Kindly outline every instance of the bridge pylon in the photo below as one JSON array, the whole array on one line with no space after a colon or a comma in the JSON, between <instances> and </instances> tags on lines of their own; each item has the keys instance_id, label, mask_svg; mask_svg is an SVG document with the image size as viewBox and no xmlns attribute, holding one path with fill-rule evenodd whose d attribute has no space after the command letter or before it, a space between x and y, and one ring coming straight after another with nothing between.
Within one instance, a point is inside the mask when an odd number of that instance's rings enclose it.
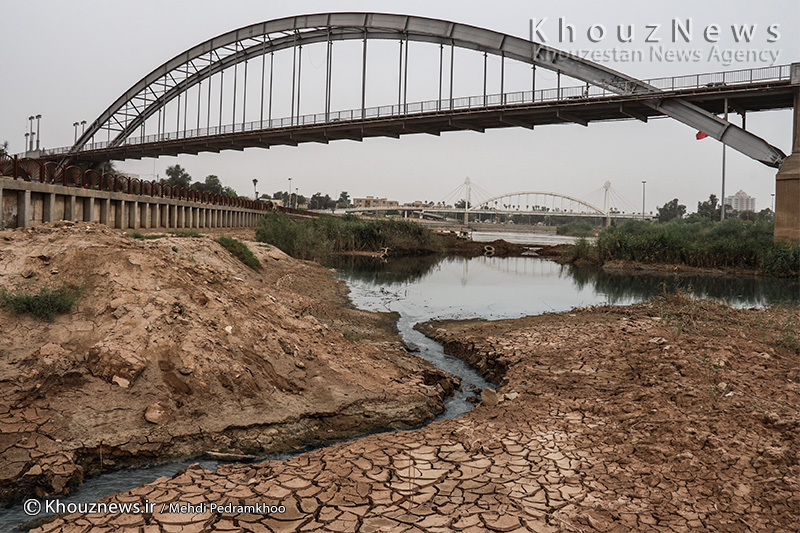
<instances>
[{"instance_id":1,"label":"bridge pylon","mask_svg":"<svg viewBox=\"0 0 800 533\"><path fill-rule=\"evenodd\" d=\"M774 240L779 241L800 242L800 63L794 63L791 67L791 82L794 86L793 109L793 134L792 153L782 164L776 176L775 201Z\"/></svg>"}]
</instances>

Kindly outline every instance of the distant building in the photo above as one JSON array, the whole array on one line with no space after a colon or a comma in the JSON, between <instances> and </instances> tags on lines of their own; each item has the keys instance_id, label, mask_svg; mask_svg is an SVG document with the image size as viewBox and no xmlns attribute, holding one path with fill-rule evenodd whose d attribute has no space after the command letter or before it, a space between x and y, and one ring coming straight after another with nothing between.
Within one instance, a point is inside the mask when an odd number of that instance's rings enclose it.
<instances>
[{"instance_id":1,"label":"distant building","mask_svg":"<svg viewBox=\"0 0 800 533\"><path fill-rule=\"evenodd\" d=\"M738 212L749 211L755 212L756 208L756 199L748 195L742 189L734 195L725 197L725 205L728 205Z\"/></svg>"},{"instance_id":2,"label":"distant building","mask_svg":"<svg viewBox=\"0 0 800 533\"><path fill-rule=\"evenodd\" d=\"M372 196L368 196L365 198L353 198L353 204L354 208L398 208L400 204L396 201L390 200L386 198L376 198Z\"/></svg>"},{"instance_id":3,"label":"distant building","mask_svg":"<svg viewBox=\"0 0 800 533\"><path fill-rule=\"evenodd\" d=\"M403 204L403 207L417 208L421 208L434 207L434 204L430 202L426 202L428 203L422 201L416 200L416 201L409 203L407 203Z\"/></svg>"}]
</instances>

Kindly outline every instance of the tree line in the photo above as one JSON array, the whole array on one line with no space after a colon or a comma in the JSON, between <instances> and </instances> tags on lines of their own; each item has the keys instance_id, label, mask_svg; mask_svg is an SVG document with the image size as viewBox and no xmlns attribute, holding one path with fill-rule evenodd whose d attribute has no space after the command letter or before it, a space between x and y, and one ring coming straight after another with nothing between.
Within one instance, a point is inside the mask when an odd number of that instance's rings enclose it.
<instances>
[{"instance_id":1,"label":"tree line","mask_svg":"<svg viewBox=\"0 0 800 533\"><path fill-rule=\"evenodd\" d=\"M715 194L711 194L708 200L702 202L698 202L697 211L685 217L690 222L705 220L712 221L721 221L721 216L722 206ZM774 218L774 213L770 208L766 208L757 213L750 211L736 211L730 205L726 204L725 209L725 214L726 218L738 218L742 220L755 221L772 221ZM686 213L686 206L679 203L679 199L675 198L657 209L658 213L657 218L659 222L665 223L675 219L682 219Z\"/></svg>"},{"instance_id":2,"label":"tree line","mask_svg":"<svg viewBox=\"0 0 800 533\"><path fill-rule=\"evenodd\" d=\"M234 189L227 186L223 186L218 176L214 175L208 175L203 182L198 181L193 183L190 175L180 165L176 164L171 166L166 169L167 179L161 179L160 182L165 185L169 185L172 187L182 187L212 194L221 194L237 197L239 196Z\"/></svg>"}]
</instances>

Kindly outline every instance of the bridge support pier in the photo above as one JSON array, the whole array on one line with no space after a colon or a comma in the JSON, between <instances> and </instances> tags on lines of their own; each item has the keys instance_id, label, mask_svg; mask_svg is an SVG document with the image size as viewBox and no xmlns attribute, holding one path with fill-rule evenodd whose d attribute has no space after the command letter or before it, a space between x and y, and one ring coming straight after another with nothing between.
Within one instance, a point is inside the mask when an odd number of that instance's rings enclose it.
<instances>
[{"instance_id":1,"label":"bridge support pier","mask_svg":"<svg viewBox=\"0 0 800 533\"><path fill-rule=\"evenodd\" d=\"M139 201L129 202L129 227L136 230L140 228L140 220Z\"/></svg>"},{"instance_id":2,"label":"bridge support pier","mask_svg":"<svg viewBox=\"0 0 800 533\"><path fill-rule=\"evenodd\" d=\"M100 223L109 226L110 222L111 200L107 198L102 200L100 204Z\"/></svg>"},{"instance_id":3,"label":"bridge support pier","mask_svg":"<svg viewBox=\"0 0 800 533\"><path fill-rule=\"evenodd\" d=\"M95 197L89 197L84 199L83 206L83 222L92 222L94 219L94 215Z\"/></svg>"},{"instance_id":4,"label":"bridge support pier","mask_svg":"<svg viewBox=\"0 0 800 533\"><path fill-rule=\"evenodd\" d=\"M77 206L76 197L73 195L68 195L65 200L65 214L64 219L70 221L77 221Z\"/></svg>"},{"instance_id":5,"label":"bridge support pier","mask_svg":"<svg viewBox=\"0 0 800 533\"><path fill-rule=\"evenodd\" d=\"M18 204L17 213L17 227L28 228L31 224L31 193L28 189L24 191L19 191L17 195Z\"/></svg>"},{"instance_id":6,"label":"bridge support pier","mask_svg":"<svg viewBox=\"0 0 800 533\"><path fill-rule=\"evenodd\" d=\"M151 205L149 202L145 202L142 208L142 218L141 216L142 224L142 228L146 229L150 229L151 217Z\"/></svg>"},{"instance_id":7,"label":"bridge support pier","mask_svg":"<svg viewBox=\"0 0 800 533\"><path fill-rule=\"evenodd\" d=\"M115 217L115 227L119 229L126 229L127 227L125 216L126 201L120 200L117 204L116 208Z\"/></svg>"},{"instance_id":8,"label":"bridge support pier","mask_svg":"<svg viewBox=\"0 0 800 533\"><path fill-rule=\"evenodd\" d=\"M776 176L775 201L774 241L800 242L800 86L795 86L794 91L793 116L793 134L792 153L781 166ZM793 84L800 85L800 64L792 64L791 80Z\"/></svg>"},{"instance_id":9,"label":"bridge support pier","mask_svg":"<svg viewBox=\"0 0 800 533\"><path fill-rule=\"evenodd\" d=\"M54 222L56 219L55 213L56 193L49 193L44 196L43 213L43 222Z\"/></svg>"}]
</instances>

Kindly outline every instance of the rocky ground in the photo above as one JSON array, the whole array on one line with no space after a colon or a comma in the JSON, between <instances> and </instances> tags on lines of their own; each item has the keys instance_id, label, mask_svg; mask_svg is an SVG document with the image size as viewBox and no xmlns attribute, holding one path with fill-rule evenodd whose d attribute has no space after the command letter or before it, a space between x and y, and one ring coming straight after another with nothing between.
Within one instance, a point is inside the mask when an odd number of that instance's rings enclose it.
<instances>
[{"instance_id":1,"label":"rocky ground","mask_svg":"<svg viewBox=\"0 0 800 533\"><path fill-rule=\"evenodd\" d=\"M59 223L0 232L0 289L33 288L69 283L81 286L84 293L74 310L49 322L0 310L0 500L65 493L89 474L127 464L212 451L260 453L280 450L314 441L349 436L369 428L415 426L443 409L443 396L454 387L451 379L417 356L406 353L393 330L393 316L345 308L347 288L320 265L292 259L275 248L252 242L248 244L264 267L258 271L247 267L212 239L174 236L141 241L98 224Z\"/></svg>"},{"instance_id":2,"label":"rocky ground","mask_svg":"<svg viewBox=\"0 0 800 533\"><path fill-rule=\"evenodd\" d=\"M463 417L434 423L417 430L373 435L281 461L223 467L212 473L195 465L177 475L110 497L110 501L155 504L151 512L136 514L74 514L60 517L36 531L122 531L134 532L185 531L483 532L626 531L797 531L800 515L798 448L800 381L797 307L765 310L736 310L720 305L673 296L627 307L604 307L504 321L434 322L421 328L500 384L498 391L484 390L482 403ZM170 512L169 503L283 506L271 512L252 508L220 514L204 507Z\"/></svg>"}]
</instances>

